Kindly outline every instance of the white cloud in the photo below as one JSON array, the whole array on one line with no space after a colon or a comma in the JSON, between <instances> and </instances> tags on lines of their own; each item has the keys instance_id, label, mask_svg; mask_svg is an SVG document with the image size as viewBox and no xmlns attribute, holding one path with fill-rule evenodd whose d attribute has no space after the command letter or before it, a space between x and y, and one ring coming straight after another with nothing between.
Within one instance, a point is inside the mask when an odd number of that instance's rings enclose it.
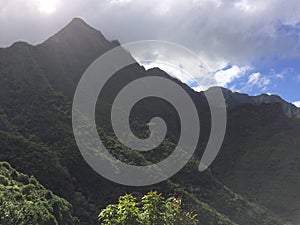
<instances>
[{"instance_id":1,"label":"white cloud","mask_svg":"<svg viewBox=\"0 0 300 225\"><path fill-rule=\"evenodd\" d=\"M284 78L284 74L280 73L279 73L275 75L276 78L283 79Z\"/></svg>"},{"instance_id":2,"label":"white cloud","mask_svg":"<svg viewBox=\"0 0 300 225\"><path fill-rule=\"evenodd\" d=\"M256 1L250 0L252 1L246 0L241 0L239 1L235 1L234 6L236 8L245 12L246 13L257 13L261 11L267 10L268 9L264 8L268 6L268 2L267 4L263 1Z\"/></svg>"},{"instance_id":3,"label":"white cloud","mask_svg":"<svg viewBox=\"0 0 300 225\"><path fill-rule=\"evenodd\" d=\"M268 86L271 82L271 81L269 77L265 76L258 72L254 73L252 73L248 78L247 85L248 87L252 87L255 86L263 90L265 90L267 85Z\"/></svg>"},{"instance_id":4,"label":"white cloud","mask_svg":"<svg viewBox=\"0 0 300 225\"><path fill-rule=\"evenodd\" d=\"M250 69L247 67L239 67L235 65L231 67L230 68L217 71L214 75L215 78L219 86L226 87L227 87L228 84L241 77L245 75L246 71Z\"/></svg>"},{"instance_id":5,"label":"white cloud","mask_svg":"<svg viewBox=\"0 0 300 225\"><path fill-rule=\"evenodd\" d=\"M203 7L208 6L212 6L213 8L217 8L223 5L223 0L193 0L193 3L196 4L197 4L197 6Z\"/></svg>"},{"instance_id":6,"label":"white cloud","mask_svg":"<svg viewBox=\"0 0 300 225\"><path fill-rule=\"evenodd\" d=\"M295 101L297 102L293 102L294 105L300 108L300 101Z\"/></svg>"},{"instance_id":7,"label":"white cloud","mask_svg":"<svg viewBox=\"0 0 300 225\"><path fill-rule=\"evenodd\" d=\"M258 73L254 73L249 76L248 80L248 84L253 85L254 85L258 84L261 76L261 74L257 72Z\"/></svg>"},{"instance_id":8,"label":"white cloud","mask_svg":"<svg viewBox=\"0 0 300 225\"><path fill-rule=\"evenodd\" d=\"M51 14L55 12L57 8L58 4L58 0L39 0L37 3L37 7L40 12L42 13Z\"/></svg>"}]
</instances>

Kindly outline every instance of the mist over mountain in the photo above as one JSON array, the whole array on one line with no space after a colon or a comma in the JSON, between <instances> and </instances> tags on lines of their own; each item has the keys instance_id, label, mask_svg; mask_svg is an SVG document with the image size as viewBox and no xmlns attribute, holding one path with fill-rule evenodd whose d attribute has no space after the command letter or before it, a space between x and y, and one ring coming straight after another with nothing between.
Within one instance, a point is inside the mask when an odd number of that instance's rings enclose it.
<instances>
[{"instance_id":1,"label":"mist over mountain","mask_svg":"<svg viewBox=\"0 0 300 225\"><path fill-rule=\"evenodd\" d=\"M199 114L201 125L201 134L195 155L181 172L166 181L156 185L138 188L119 185L105 179L92 170L83 159L78 149L73 135L71 119L72 100L77 85L83 73L94 60L107 51L119 45L118 41L108 41L101 32L94 29L79 18L74 18L67 26L41 44L33 46L23 42L18 42L7 48L0 48L0 161L7 161L20 172L35 176L41 184L58 195L68 200L73 207L73 214L80 220L79 224L96 224L100 208L117 201L118 197L125 193L143 194L150 190L158 190L166 196L175 195L183 199L183 207L198 214L199 224L284 224L289 221L296 223L300 218L300 170L299 161L300 109L274 95L250 96L222 89L228 108L228 121L226 137L220 153L210 169L202 173L197 170L202 153L207 143L210 132L210 111L203 92L196 92L186 85L158 68L146 70L137 63L133 64L118 71L101 92L96 109L96 118L99 134L107 147L115 157L128 163L145 165L150 162L156 162L168 156L174 149L180 135L180 122L175 109L169 103L152 98L140 102L132 111L131 125L133 131L143 137L147 136L149 120L155 116L160 116L166 121L168 128L167 139L156 149L159 153L151 152L144 154L125 148L117 139L111 127L110 118L111 105L119 91L130 82L145 76L160 76L176 82L186 91L194 102Z\"/></svg>"}]
</instances>

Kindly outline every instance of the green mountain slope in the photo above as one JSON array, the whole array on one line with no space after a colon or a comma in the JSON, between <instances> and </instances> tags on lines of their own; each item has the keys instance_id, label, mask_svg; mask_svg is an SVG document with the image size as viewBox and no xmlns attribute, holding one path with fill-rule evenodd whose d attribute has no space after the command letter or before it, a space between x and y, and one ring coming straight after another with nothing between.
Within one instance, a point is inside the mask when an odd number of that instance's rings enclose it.
<instances>
[{"instance_id":1,"label":"green mountain slope","mask_svg":"<svg viewBox=\"0 0 300 225\"><path fill-rule=\"evenodd\" d=\"M204 174L198 174L201 182L194 183L190 182L191 174L199 173L195 169L198 162L194 159L182 173L174 177L174 181L170 180L159 185L138 189L117 185L107 181L96 174L82 161L77 149L73 146L74 156L70 155L68 151L62 152L63 148L68 149L67 145L63 146L59 149L50 148L33 140L26 139L21 135L14 132L14 126L10 124L2 113L1 124L6 124L0 133L1 159L11 162L14 166L27 173L32 174L39 178L43 184L66 198L73 204L74 212L79 218L82 224L96 224L96 218L99 209L116 200L119 195L130 192L135 192L144 193L150 190L155 189L159 190L167 196L171 193L183 198L185 203L184 207L199 213L199 218L200 224L252 224L259 220L263 224L282 224L281 220L266 210L254 204L249 202L240 196L235 194L223 185L215 181L208 173ZM107 136L110 141L110 147L113 149L117 148L119 142ZM236 214L234 210L238 207L242 214ZM127 152L128 157L134 160L134 157ZM70 160L77 160L71 164Z\"/></svg>"},{"instance_id":2,"label":"green mountain slope","mask_svg":"<svg viewBox=\"0 0 300 225\"><path fill-rule=\"evenodd\" d=\"M300 142L299 138L300 132L300 120L287 118L279 104L273 105L264 105L258 106L246 105L240 106L230 111L229 125L227 135L222 149L212 168L216 172L216 176L235 191L239 193L247 195L250 199L255 199L260 203L283 217L297 223L300 218L300 197L299 193L300 183L299 168L300 152Z\"/></svg>"}]
</instances>

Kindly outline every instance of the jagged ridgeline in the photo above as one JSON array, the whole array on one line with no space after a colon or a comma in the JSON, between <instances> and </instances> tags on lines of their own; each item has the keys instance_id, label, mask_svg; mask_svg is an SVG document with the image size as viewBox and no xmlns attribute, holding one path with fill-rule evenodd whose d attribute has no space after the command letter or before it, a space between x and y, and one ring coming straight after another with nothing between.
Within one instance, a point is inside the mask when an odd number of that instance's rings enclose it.
<instances>
[{"instance_id":1,"label":"jagged ridgeline","mask_svg":"<svg viewBox=\"0 0 300 225\"><path fill-rule=\"evenodd\" d=\"M112 102L121 89L133 80L146 76L161 76L176 82L185 89L195 103L201 122L201 136L195 155L182 171L167 181L148 187L135 188L119 185L106 180L91 169L83 159L78 149L72 132L71 113L73 95L80 78L89 65L103 53L119 45L118 41L109 41L99 32L76 17L62 30L39 45L33 46L23 42L18 42L7 48L0 49L0 161L7 161L20 172L35 176L43 186L72 204L74 215L79 219L79 223L88 225L97 224L99 210L109 204L116 202L119 196L129 193L142 195L152 190L162 192L165 197L172 195L182 198L183 208L198 214L199 224L284 224L286 220L297 221L300 212L299 193L300 186L298 162L300 158L299 147L299 109L275 96L264 96L257 98L224 91L229 110L229 118L228 131L220 155L214 163L211 170L201 173L197 171L198 163L207 141L210 130L210 112L203 92L195 92L187 86L159 69L146 70L136 63L117 72L104 88L97 103L96 112L96 119L100 135L106 146L117 159L130 163L143 164L159 161L173 151L180 134L180 125L178 115L173 107L165 101L156 99L146 99L140 102L133 108L131 118L131 129L140 137L146 137L149 133L147 124L152 117L159 116L166 120L168 128L167 139L154 151L144 154L125 148L117 139L113 132L110 121L110 111ZM74 224L69 221L61 222L57 220L57 224ZM68 203L61 199L68 209ZM291 179L285 179L288 173ZM27 203L20 201L20 205Z\"/></svg>"}]
</instances>

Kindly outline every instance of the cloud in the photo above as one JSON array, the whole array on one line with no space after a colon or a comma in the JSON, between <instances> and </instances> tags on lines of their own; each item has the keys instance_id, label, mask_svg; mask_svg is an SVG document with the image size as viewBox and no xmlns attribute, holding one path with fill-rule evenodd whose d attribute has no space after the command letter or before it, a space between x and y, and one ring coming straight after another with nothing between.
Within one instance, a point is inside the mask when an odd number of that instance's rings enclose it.
<instances>
[{"instance_id":1,"label":"cloud","mask_svg":"<svg viewBox=\"0 0 300 225\"><path fill-rule=\"evenodd\" d=\"M252 73L248 78L248 81L246 85L249 87L253 87L255 86L261 89L262 90L266 90L266 88L271 82L270 78L266 76L263 76L261 73L257 72L256 73Z\"/></svg>"},{"instance_id":2,"label":"cloud","mask_svg":"<svg viewBox=\"0 0 300 225\"><path fill-rule=\"evenodd\" d=\"M236 79L240 78L240 77L244 76L249 68L247 67L239 67L235 65L231 67L226 69L227 68L217 71L218 72L214 73L214 76L219 86L225 87Z\"/></svg>"},{"instance_id":3,"label":"cloud","mask_svg":"<svg viewBox=\"0 0 300 225\"><path fill-rule=\"evenodd\" d=\"M276 71L273 69L271 69L269 73L270 77L279 79L283 80L284 79L290 75L294 73L294 69L290 67L285 67L287 68L282 69L280 72Z\"/></svg>"},{"instance_id":4,"label":"cloud","mask_svg":"<svg viewBox=\"0 0 300 225\"><path fill-rule=\"evenodd\" d=\"M251 85L265 86L265 85L269 84L270 80L268 78L262 77L262 75L258 72L256 73L254 73L249 76L248 80L248 84Z\"/></svg>"},{"instance_id":5,"label":"cloud","mask_svg":"<svg viewBox=\"0 0 300 225\"><path fill-rule=\"evenodd\" d=\"M193 50L208 67L219 85L229 86L235 81L247 75L247 68L260 67L254 64L274 63L279 59L299 56L300 8L300 0L291 0L287 3L283 0L267 0L263 1L255 0L163 0L84 0L43 0L54 2L50 9L46 6L41 10L40 0L13 0L7 1L1 0L0 15L0 46L8 46L15 41L22 40L35 44L41 42L64 26L74 17L80 17L104 33L108 39L117 39L122 43L148 39L155 39L174 42ZM267 82L267 78L260 78L260 81L255 85L252 80L252 85L261 86ZM175 65L181 64L187 67L187 60L183 59ZM279 79L285 74L278 74ZM233 65L230 69L227 65ZM210 86L207 82L204 86Z\"/></svg>"},{"instance_id":6,"label":"cloud","mask_svg":"<svg viewBox=\"0 0 300 225\"><path fill-rule=\"evenodd\" d=\"M270 0L262 1L232 0L228 1L216 0L188 0L184 1L176 0L151 0L147 1L135 0L65 0L57 1L56 10L50 16L39 12L38 0L12 0L3 2L0 11L0 17L1 31L6 35L1 35L0 45L7 45L20 38L33 43L41 41L75 16L80 16L102 31L111 39L119 39L122 43L144 39L159 39L176 42L190 48L209 60L218 61L222 60L234 64L248 63L254 59L272 55L285 56L297 53L298 39L292 31L287 32L286 27L296 29L300 20L300 2L296 0L288 2L281 0L276 1Z\"/></svg>"},{"instance_id":7,"label":"cloud","mask_svg":"<svg viewBox=\"0 0 300 225\"><path fill-rule=\"evenodd\" d=\"M137 61L147 69L158 67L173 76L188 84L194 84L192 88L199 90L205 90L212 86L218 85L218 83L214 76L210 72L210 68L202 62L198 55L183 47L173 43L168 42L146 41L141 44L139 43L136 45L126 45L124 46L133 56Z\"/></svg>"},{"instance_id":8,"label":"cloud","mask_svg":"<svg viewBox=\"0 0 300 225\"><path fill-rule=\"evenodd\" d=\"M123 41L131 41L141 39L161 39L174 42L185 45L198 53L202 57L216 62L223 61L236 65L249 64L254 60L262 59L273 60L272 56L287 57L292 54L297 54L298 38L291 32L281 29L283 26L287 27L296 28L300 13L300 5L298 1L291 2L287 5L284 1L220 1L213 0L197 1L159 1L154 0L150 1L131 1L123 14L113 13L121 16L117 16L114 18L116 29L114 37L122 37ZM102 21L102 25L106 33L113 34ZM112 7L111 11L118 11L118 8ZM128 32L122 32L125 28ZM147 11L143 11L146 7ZM110 14L114 12L106 12Z\"/></svg>"},{"instance_id":9,"label":"cloud","mask_svg":"<svg viewBox=\"0 0 300 225\"><path fill-rule=\"evenodd\" d=\"M300 108L300 101L295 101L297 102L293 102L294 105Z\"/></svg>"},{"instance_id":10,"label":"cloud","mask_svg":"<svg viewBox=\"0 0 300 225\"><path fill-rule=\"evenodd\" d=\"M280 73L279 73L275 75L276 78L283 79L284 78L284 74Z\"/></svg>"}]
</instances>

